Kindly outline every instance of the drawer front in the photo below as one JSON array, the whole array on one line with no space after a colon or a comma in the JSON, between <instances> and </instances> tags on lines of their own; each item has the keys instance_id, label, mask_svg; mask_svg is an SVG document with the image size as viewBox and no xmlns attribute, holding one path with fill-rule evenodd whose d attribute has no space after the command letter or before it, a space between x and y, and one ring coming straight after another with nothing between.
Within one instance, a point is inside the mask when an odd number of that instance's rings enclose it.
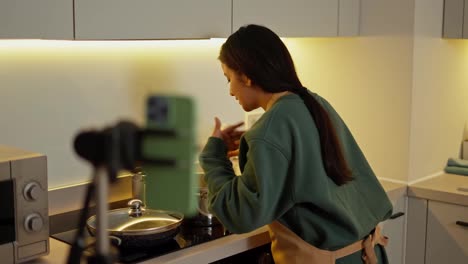
<instances>
[{"instance_id":1,"label":"drawer front","mask_svg":"<svg viewBox=\"0 0 468 264\"><path fill-rule=\"evenodd\" d=\"M433 201L429 201L428 210L428 215L426 249L426 263L429 264L449 263L454 264L464 264L468 263L468 207L457 205Z\"/></svg>"}]
</instances>

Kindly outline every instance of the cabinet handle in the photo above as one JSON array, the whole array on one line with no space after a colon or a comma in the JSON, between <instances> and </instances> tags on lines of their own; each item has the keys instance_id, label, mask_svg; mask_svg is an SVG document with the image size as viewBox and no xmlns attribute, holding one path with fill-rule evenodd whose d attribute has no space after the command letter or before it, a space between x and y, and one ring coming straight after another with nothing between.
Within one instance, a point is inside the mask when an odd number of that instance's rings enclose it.
<instances>
[{"instance_id":1,"label":"cabinet handle","mask_svg":"<svg viewBox=\"0 0 468 264\"><path fill-rule=\"evenodd\" d=\"M390 220L391 218L392 220L400 217L404 215L406 213L400 212L398 212L390 216Z\"/></svg>"},{"instance_id":2,"label":"cabinet handle","mask_svg":"<svg viewBox=\"0 0 468 264\"><path fill-rule=\"evenodd\" d=\"M468 227L468 222L462 221L456 221L456 224L464 227Z\"/></svg>"}]
</instances>

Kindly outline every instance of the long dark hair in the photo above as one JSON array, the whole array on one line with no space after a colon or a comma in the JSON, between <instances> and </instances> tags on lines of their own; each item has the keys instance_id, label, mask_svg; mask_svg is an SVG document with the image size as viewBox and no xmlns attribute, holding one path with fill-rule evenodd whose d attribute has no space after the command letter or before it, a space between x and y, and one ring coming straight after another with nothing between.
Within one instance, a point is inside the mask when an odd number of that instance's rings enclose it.
<instances>
[{"instance_id":1,"label":"long dark hair","mask_svg":"<svg viewBox=\"0 0 468 264\"><path fill-rule=\"evenodd\" d=\"M301 97L308 109L318 129L321 143L321 151L324 168L328 176L338 185L345 184L353 179L349 168L343 154L342 148L333 125L327 112L315 98L302 85L297 75L292 58L287 48L278 36L272 31L265 27L257 25L249 25L242 27L230 36L222 46L220 51L219 60L224 64L233 70L250 78L253 84L257 85L267 92L274 93L289 91L296 93Z\"/></svg>"}]
</instances>

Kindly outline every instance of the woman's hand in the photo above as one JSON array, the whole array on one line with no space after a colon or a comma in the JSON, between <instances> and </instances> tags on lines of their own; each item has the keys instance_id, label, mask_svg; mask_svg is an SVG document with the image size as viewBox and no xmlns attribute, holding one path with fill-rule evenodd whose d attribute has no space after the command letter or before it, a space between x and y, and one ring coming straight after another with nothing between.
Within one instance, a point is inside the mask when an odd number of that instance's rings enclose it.
<instances>
[{"instance_id":1,"label":"woman's hand","mask_svg":"<svg viewBox=\"0 0 468 264\"><path fill-rule=\"evenodd\" d=\"M221 130L221 122L216 116L215 118L215 127L212 134L213 137L217 137L222 139L225 143L228 149L228 157L237 156L239 151L238 149L239 147L240 139L241 135L246 131L241 130L237 130L237 127L238 128L244 124L244 122L239 122L233 125L231 125Z\"/></svg>"}]
</instances>

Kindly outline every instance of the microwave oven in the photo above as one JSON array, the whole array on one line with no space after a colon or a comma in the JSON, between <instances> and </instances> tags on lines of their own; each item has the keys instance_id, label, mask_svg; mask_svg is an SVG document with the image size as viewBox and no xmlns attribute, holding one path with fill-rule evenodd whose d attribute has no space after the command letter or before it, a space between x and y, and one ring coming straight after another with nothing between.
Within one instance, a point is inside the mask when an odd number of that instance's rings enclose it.
<instances>
[{"instance_id":1,"label":"microwave oven","mask_svg":"<svg viewBox=\"0 0 468 264\"><path fill-rule=\"evenodd\" d=\"M48 196L47 171L47 161L46 156L41 154L0 145L0 249L1 263L20 263L31 260L49 253L49 239Z\"/></svg>"}]
</instances>

